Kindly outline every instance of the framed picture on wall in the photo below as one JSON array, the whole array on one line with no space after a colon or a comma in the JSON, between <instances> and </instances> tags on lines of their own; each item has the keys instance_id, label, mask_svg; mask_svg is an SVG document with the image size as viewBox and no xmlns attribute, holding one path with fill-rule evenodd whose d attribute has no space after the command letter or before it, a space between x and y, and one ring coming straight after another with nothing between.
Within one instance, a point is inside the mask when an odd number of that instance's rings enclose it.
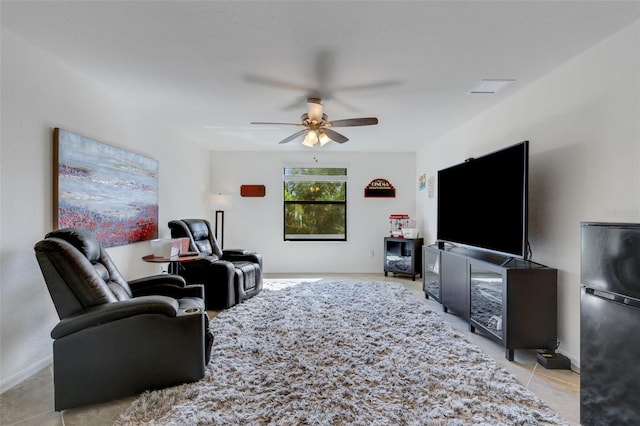
<instances>
[{"instance_id":1,"label":"framed picture on wall","mask_svg":"<svg viewBox=\"0 0 640 426\"><path fill-rule=\"evenodd\" d=\"M54 132L54 210L54 226L58 229L72 227L85 228L91 230L105 247L118 246L158 238L158 182L159 164L156 160L55 127Z\"/></svg>"}]
</instances>

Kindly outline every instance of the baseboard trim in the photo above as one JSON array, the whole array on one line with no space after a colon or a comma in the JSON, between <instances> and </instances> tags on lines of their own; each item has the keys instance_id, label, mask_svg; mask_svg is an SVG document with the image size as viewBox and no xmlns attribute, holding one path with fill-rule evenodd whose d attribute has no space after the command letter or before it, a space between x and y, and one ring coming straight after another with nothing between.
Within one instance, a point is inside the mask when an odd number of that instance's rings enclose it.
<instances>
[{"instance_id":1,"label":"baseboard trim","mask_svg":"<svg viewBox=\"0 0 640 426\"><path fill-rule=\"evenodd\" d=\"M52 365L53 360L53 356L48 356L13 375L7 378L0 381L0 394L5 392L29 378L48 366Z\"/></svg>"}]
</instances>

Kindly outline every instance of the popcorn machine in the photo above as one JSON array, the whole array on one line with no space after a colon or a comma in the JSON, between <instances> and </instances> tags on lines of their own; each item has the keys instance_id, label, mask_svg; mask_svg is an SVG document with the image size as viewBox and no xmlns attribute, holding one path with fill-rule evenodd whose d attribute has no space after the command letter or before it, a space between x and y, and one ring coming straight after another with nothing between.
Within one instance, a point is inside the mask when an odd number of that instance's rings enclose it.
<instances>
[{"instance_id":1,"label":"popcorn machine","mask_svg":"<svg viewBox=\"0 0 640 426\"><path fill-rule=\"evenodd\" d=\"M392 214L389 216L390 230L390 237L397 237L401 238L404 237L403 230L404 228L408 228L410 227L409 223L410 219L407 214Z\"/></svg>"}]
</instances>

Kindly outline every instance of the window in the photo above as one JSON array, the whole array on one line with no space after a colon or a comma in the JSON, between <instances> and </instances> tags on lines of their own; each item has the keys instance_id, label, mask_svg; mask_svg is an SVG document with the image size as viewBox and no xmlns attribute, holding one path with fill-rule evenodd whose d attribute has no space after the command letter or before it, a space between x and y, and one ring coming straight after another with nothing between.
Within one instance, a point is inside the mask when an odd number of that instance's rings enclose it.
<instances>
[{"instance_id":1,"label":"window","mask_svg":"<svg viewBox=\"0 0 640 426\"><path fill-rule=\"evenodd\" d=\"M346 191L347 169L343 167L285 167L283 180L284 184L284 241L346 241Z\"/></svg>"}]
</instances>

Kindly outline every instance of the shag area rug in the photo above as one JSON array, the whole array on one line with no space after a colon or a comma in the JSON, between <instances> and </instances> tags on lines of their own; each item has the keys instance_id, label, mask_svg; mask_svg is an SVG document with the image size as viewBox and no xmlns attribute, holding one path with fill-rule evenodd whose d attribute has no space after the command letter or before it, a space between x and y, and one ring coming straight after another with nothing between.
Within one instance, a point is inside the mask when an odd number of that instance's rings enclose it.
<instances>
[{"instance_id":1,"label":"shag area rug","mask_svg":"<svg viewBox=\"0 0 640 426\"><path fill-rule=\"evenodd\" d=\"M515 378L458 333L399 283L345 282L290 282L284 280L266 282L264 291L257 296L218 315L210 324L215 337L211 360L204 378L198 382L141 394L119 418L115 425L511 425L531 425L568 424L537 397L517 382Z\"/></svg>"}]
</instances>

